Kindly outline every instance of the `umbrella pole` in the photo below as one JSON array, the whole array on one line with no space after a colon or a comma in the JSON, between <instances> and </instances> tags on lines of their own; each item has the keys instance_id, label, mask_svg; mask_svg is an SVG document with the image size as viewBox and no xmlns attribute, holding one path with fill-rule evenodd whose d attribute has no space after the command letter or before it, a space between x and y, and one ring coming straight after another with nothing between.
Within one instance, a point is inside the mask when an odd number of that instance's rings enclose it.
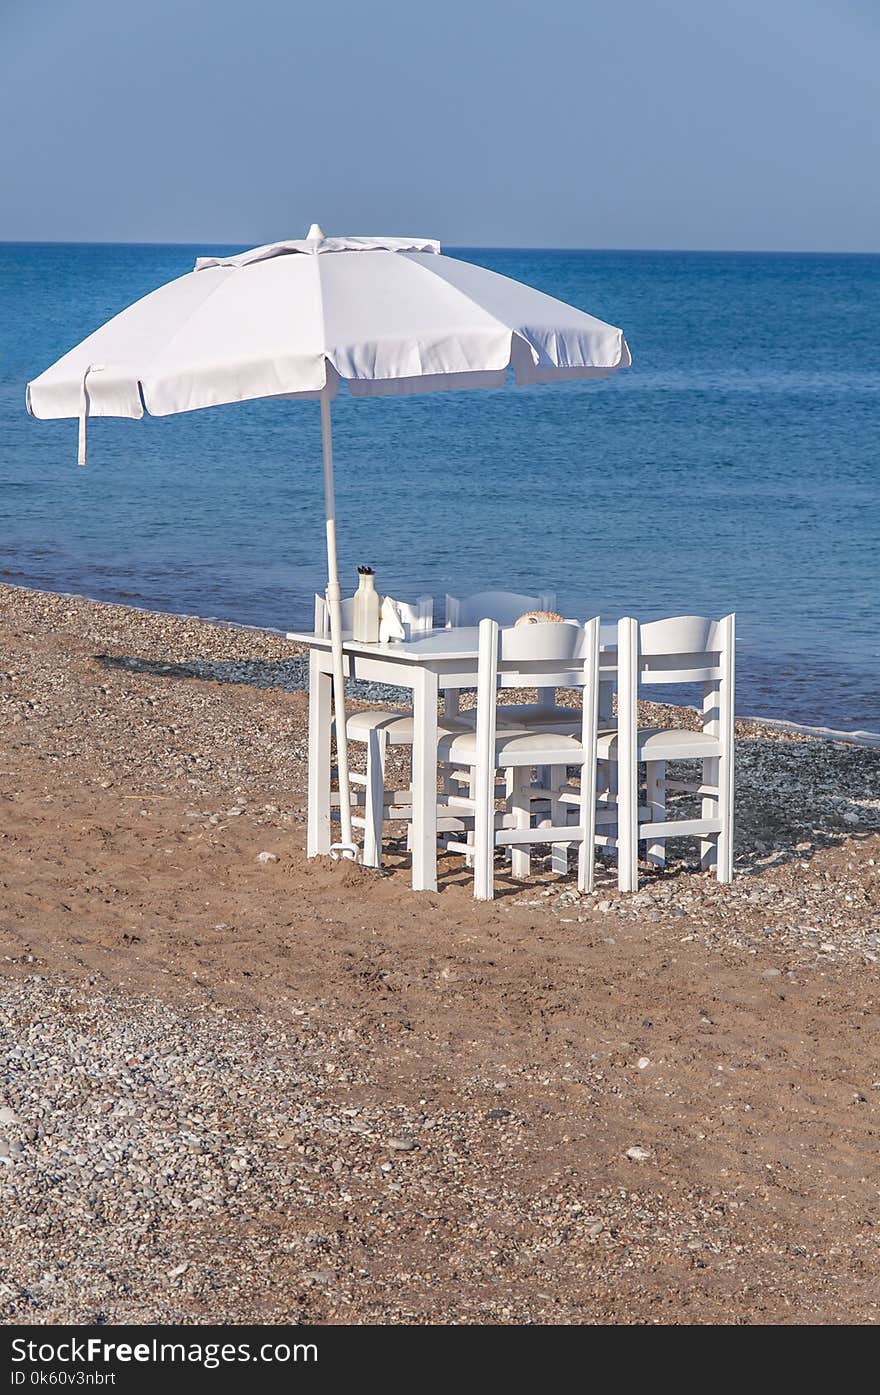
<instances>
[{"instance_id":1,"label":"umbrella pole","mask_svg":"<svg viewBox=\"0 0 880 1395\"><path fill-rule=\"evenodd\" d=\"M328 575L326 594L330 624L332 659L332 679L340 805L341 841L331 846L331 856L357 861L359 849L353 841L351 815L349 775L342 638L341 592L338 571L331 419L329 388L325 386L320 397Z\"/></svg>"}]
</instances>

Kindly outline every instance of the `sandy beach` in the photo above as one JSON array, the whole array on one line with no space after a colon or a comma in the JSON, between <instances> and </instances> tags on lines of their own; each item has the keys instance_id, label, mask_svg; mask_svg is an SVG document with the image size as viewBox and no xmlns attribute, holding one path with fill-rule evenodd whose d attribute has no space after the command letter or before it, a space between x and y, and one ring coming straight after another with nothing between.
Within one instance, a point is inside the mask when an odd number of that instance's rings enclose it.
<instances>
[{"instance_id":1,"label":"sandy beach","mask_svg":"<svg viewBox=\"0 0 880 1395\"><path fill-rule=\"evenodd\" d=\"M729 889L679 862L623 898L606 870L589 898L547 873L524 885L499 875L497 901L478 905L458 859L442 860L438 894L413 895L402 848L379 873L305 860L306 696L295 687L298 650L279 636L0 586L0 1036L5 1060L0 1088L0 1311L7 1322L107 1322L874 1323L880 1310L877 1191L880 751L738 722L737 876Z\"/></svg>"}]
</instances>

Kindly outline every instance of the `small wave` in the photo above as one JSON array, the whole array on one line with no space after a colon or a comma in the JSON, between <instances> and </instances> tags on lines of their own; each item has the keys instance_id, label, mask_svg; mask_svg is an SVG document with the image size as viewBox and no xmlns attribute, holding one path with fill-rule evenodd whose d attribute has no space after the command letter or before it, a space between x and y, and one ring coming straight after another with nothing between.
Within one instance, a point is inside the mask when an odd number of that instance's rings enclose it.
<instances>
[{"instance_id":1,"label":"small wave","mask_svg":"<svg viewBox=\"0 0 880 1395\"><path fill-rule=\"evenodd\" d=\"M815 737L817 739L837 741L880 749L880 733L858 729L854 730L839 730L822 726L814 726L787 721L783 719L754 716L746 718L741 715L741 719L759 722L764 725L797 734Z\"/></svg>"}]
</instances>

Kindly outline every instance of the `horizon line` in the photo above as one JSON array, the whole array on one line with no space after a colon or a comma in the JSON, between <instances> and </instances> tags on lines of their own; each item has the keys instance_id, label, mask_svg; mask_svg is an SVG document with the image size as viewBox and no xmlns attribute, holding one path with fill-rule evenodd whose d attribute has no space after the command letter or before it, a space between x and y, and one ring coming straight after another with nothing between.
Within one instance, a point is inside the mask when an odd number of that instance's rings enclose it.
<instances>
[{"instance_id":1,"label":"horizon line","mask_svg":"<svg viewBox=\"0 0 880 1395\"><path fill-rule=\"evenodd\" d=\"M842 250L799 248L744 248L626 246L622 247L491 243L441 242L441 247L456 251L573 253L651 254L656 255L719 255L865 257L880 257L880 250ZM170 241L128 239L0 238L0 246L140 247L161 247L193 249L243 247L266 245L237 239L218 241Z\"/></svg>"}]
</instances>

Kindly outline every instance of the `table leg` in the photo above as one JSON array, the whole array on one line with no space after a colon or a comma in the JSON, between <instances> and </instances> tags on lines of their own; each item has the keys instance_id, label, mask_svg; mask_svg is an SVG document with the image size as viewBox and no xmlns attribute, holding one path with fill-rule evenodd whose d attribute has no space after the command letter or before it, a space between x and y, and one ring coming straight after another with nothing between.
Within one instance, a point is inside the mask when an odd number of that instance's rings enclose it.
<instances>
[{"instance_id":1,"label":"table leg","mask_svg":"<svg viewBox=\"0 0 880 1395\"><path fill-rule=\"evenodd\" d=\"M414 674L413 708L414 722L412 765L412 885L414 890L436 891L437 813L437 725L438 681L436 674L423 669Z\"/></svg>"},{"instance_id":2,"label":"table leg","mask_svg":"<svg viewBox=\"0 0 880 1395\"><path fill-rule=\"evenodd\" d=\"M330 674L320 669L318 654L313 651L310 656L309 699L309 713L307 854L309 858L329 854L331 842L330 801L331 769L330 765L331 701L332 680Z\"/></svg>"}]
</instances>

